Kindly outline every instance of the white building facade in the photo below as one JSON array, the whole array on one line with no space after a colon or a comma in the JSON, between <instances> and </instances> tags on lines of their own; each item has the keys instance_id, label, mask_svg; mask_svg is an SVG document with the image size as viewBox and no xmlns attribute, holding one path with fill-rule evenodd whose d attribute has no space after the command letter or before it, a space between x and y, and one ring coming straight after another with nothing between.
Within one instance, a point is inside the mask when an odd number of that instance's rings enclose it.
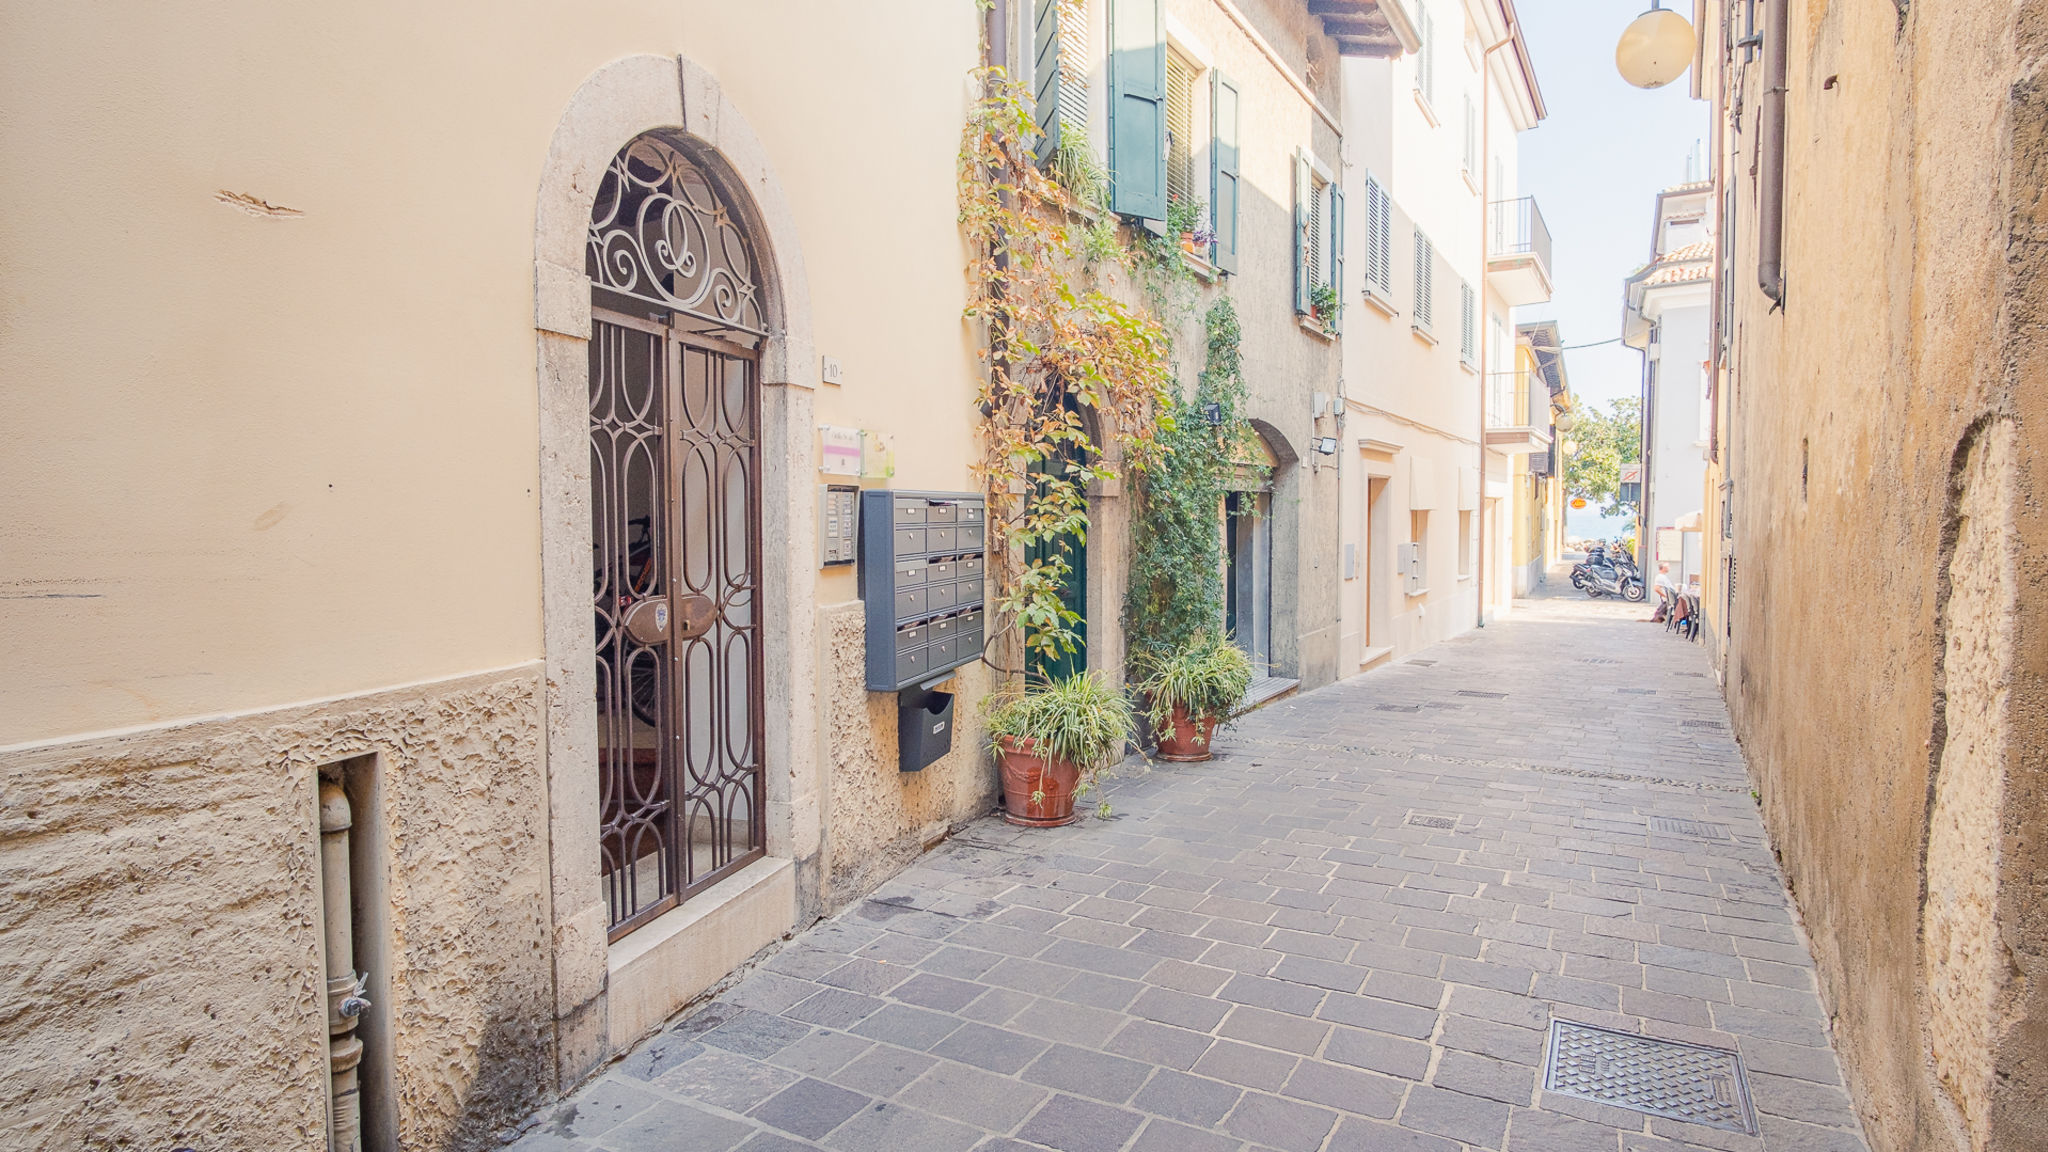
<instances>
[{"instance_id":1,"label":"white building facade","mask_svg":"<svg viewBox=\"0 0 2048 1152\"><path fill-rule=\"evenodd\" d=\"M1517 136L1544 117L1543 102L1511 0L1410 0L1407 9L1419 34L1419 49L1395 58L1344 61L1346 262L1356 279L1346 293L1339 457L1341 463L1340 668L1349 675L1460 633L1513 602L1509 477L1536 446L1513 407L1514 308L1550 298L1549 243L1533 201L1515 197Z\"/></svg>"},{"instance_id":2,"label":"white building facade","mask_svg":"<svg viewBox=\"0 0 2048 1152\"><path fill-rule=\"evenodd\" d=\"M1643 401L1643 489L1638 517L1640 557L1653 574L1657 563L1668 563L1671 576L1682 585L1701 576L1701 524L1710 437L1709 367L1714 239L1712 185L1701 181L1668 188L1658 195L1650 262L1627 280L1623 342L1644 352Z\"/></svg>"}]
</instances>

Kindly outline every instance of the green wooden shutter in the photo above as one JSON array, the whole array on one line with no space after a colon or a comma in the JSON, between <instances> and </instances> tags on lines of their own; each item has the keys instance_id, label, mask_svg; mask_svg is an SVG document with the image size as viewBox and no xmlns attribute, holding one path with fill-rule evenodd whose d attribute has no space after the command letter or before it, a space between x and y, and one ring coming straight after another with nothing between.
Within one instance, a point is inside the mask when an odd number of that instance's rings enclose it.
<instances>
[{"instance_id":1,"label":"green wooden shutter","mask_svg":"<svg viewBox=\"0 0 2048 1152\"><path fill-rule=\"evenodd\" d=\"M1212 262L1223 271L1235 273L1239 267L1240 156L1239 149L1239 91L1235 84L1217 70L1212 72L1212 181L1210 203L1215 241L1212 247Z\"/></svg>"},{"instance_id":2,"label":"green wooden shutter","mask_svg":"<svg viewBox=\"0 0 2048 1152\"><path fill-rule=\"evenodd\" d=\"M1110 0L1110 155L1113 210L1124 215L1157 220L1166 218L1166 49L1160 0Z\"/></svg>"},{"instance_id":3,"label":"green wooden shutter","mask_svg":"<svg viewBox=\"0 0 2048 1152\"><path fill-rule=\"evenodd\" d=\"M1294 277L1294 305L1296 313L1307 314L1310 310L1310 292L1308 256L1308 236L1311 207L1308 199L1312 193L1310 169L1305 155L1297 154L1294 163L1294 209L1295 219L1293 253Z\"/></svg>"},{"instance_id":4,"label":"green wooden shutter","mask_svg":"<svg viewBox=\"0 0 2048 1152\"><path fill-rule=\"evenodd\" d=\"M1344 196L1340 183L1333 180L1329 187L1330 205L1330 220L1327 230L1329 251L1328 255L1329 281L1338 301L1338 307L1331 319L1333 329L1341 333L1344 296L1344 233L1345 225Z\"/></svg>"},{"instance_id":5,"label":"green wooden shutter","mask_svg":"<svg viewBox=\"0 0 2048 1152\"><path fill-rule=\"evenodd\" d=\"M1035 120L1041 133L1035 152L1036 159L1042 164L1050 160L1058 148L1062 121L1060 114L1062 73L1060 22L1061 0L1037 0L1034 27L1033 77L1035 84Z\"/></svg>"}]
</instances>

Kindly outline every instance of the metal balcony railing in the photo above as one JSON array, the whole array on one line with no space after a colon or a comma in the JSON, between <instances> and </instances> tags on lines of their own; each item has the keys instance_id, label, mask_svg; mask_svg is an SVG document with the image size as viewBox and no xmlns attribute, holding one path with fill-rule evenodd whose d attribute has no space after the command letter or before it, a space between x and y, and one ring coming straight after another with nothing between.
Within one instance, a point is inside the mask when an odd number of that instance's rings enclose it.
<instances>
[{"instance_id":1,"label":"metal balcony railing","mask_svg":"<svg viewBox=\"0 0 2048 1152\"><path fill-rule=\"evenodd\" d=\"M1551 260L1551 236L1533 195L1508 200L1495 201L1490 204L1490 237L1488 259L1526 255L1533 255L1547 274Z\"/></svg>"},{"instance_id":2,"label":"metal balcony railing","mask_svg":"<svg viewBox=\"0 0 2048 1152\"><path fill-rule=\"evenodd\" d=\"M1534 374L1520 370L1486 372L1487 388L1485 426L1489 428L1528 426L1548 428L1548 391ZM1541 397L1541 409L1537 405L1536 397Z\"/></svg>"}]
</instances>

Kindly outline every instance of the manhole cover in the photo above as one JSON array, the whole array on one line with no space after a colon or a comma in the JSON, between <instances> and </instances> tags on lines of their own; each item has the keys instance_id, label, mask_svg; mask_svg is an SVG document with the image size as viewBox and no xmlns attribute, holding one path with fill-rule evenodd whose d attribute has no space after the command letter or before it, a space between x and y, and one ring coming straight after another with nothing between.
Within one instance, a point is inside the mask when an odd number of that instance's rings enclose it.
<instances>
[{"instance_id":1,"label":"manhole cover","mask_svg":"<svg viewBox=\"0 0 2048 1152\"><path fill-rule=\"evenodd\" d=\"M1460 696L1496 699L1506 698L1509 693L1474 690L1458 690L1456 694Z\"/></svg>"},{"instance_id":2,"label":"manhole cover","mask_svg":"<svg viewBox=\"0 0 2048 1152\"><path fill-rule=\"evenodd\" d=\"M1650 831L1697 838L1726 840L1731 838L1728 829L1723 825L1675 818L1653 817L1650 823Z\"/></svg>"},{"instance_id":3,"label":"manhole cover","mask_svg":"<svg viewBox=\"0 0 2048 1152\"><path fill-rule=\"evenodd\" d=\"M1415 813L1411 812L1406 819L1406 824L1440 830L1454 830L1456 826L1456 820L1449 817Z\"/></svg>"},{"instance_id":4,"label":"manhole cover","mask_svg":"<svg viewBox=\"0 0 2048 1152\"><path fill-rule=\"evenodd\" d=\"M1375 704L1375 710L1390 712L1414 713L1420 710L1420 705L1408 705L1386 704Z\"/></svg>"},{"instance_id":5,"label":"manhole cover","mask_svg":"<svg viewBox=\"0 0 2048 1152\"><path fill-rule=\"evenodd\" d=\"M1742 1063L1737 1052L1653 1038L1559 1020L1552 1023L1544 1091L1755 1136L1757 1131Z\"/></svg>"}]
</instances>

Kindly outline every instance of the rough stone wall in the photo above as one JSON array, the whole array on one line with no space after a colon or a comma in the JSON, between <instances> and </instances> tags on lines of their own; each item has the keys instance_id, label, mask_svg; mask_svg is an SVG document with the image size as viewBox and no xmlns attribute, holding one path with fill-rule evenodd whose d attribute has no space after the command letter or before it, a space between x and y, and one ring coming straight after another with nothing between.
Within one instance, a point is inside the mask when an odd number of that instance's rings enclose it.
<instances>
[{"instance_id":1,"label":"rough stone wall","mask_svg":"<svg viewBox=\"0 0 2048 1152\"><path fill-rule=\"evenodd\" d=\"M2043 112L2033 76L2048 41L2040 0L1897 6L1883 0L1790 0L1784 308L1776 310L1757 288L1755 137L1761 94L1760 60L1737 76L1725 181L1734 188L1732 397L1724 453L1734 485L1736 578L1726 689L1774 837L1815 946L1822 989L1873 1146L1879 1150L2048 1149L2048 940L2042 902L2048 798L2029 759L2048 739L2036 602L2048 571L2048 533L2032 471L2048 409L2048 364L2038 323L2048 239L2042 216Z\"/></svg>"},{"instance_id":2,"label":"rough stone wall","mask_svg":"<svg viewBox=\"0 0 2048 1152\"><path fill-rule=\"evenodd\" d=\"M865 691L863 661L865 630L862 603L852 602L820 608L822 703L819 728L825 743L827 807L822 884L825 913L860 897L902 869L955 823L988 811L998 801L998 780L986 749L985 725L980 722L978 704L991 686L985 665L964 666L942 690L956 692L952 752L917 773L898 772L897 695Z\"/></svg>"},{"instance_id":3,"label":"rough stone wall","mask_svg":"<svg viewBox=\"0 0 2048 1152\"><path fill-rule=\"evenodd\" d=\"M355 814L358 830L381 818L390 909L391 996L372 1010L394 1023L396 1111L407 1149L480 1148L553 1089L545 796L539 756L538 676L525 669L311 706L0 755L0 1112L9 1149L307 1149L324 1145L326 1033L314 792L320 765L374 754L383 812Z\"/></svg>"}]
</instances>

